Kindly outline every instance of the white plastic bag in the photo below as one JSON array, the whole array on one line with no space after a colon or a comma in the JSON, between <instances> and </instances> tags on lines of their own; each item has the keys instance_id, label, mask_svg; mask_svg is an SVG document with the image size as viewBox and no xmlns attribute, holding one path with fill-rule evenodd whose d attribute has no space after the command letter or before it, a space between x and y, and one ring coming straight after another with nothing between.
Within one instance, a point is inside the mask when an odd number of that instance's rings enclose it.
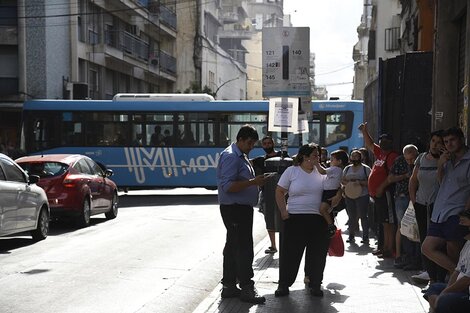
<instances>
[{"instance_id":1,"label":"white plastic bag","mask_svg":"<svg viewBox=\"0 0 470 313\"><path fill-rule=\"evenodd\" d=\"M407 209L406 210L402 220L401 223L400 231L402 235L406 236L409 240L416 242L420 242L419 230L418 227L414 208L413 203L410 201Z\"/></svg>"}]
</instances>

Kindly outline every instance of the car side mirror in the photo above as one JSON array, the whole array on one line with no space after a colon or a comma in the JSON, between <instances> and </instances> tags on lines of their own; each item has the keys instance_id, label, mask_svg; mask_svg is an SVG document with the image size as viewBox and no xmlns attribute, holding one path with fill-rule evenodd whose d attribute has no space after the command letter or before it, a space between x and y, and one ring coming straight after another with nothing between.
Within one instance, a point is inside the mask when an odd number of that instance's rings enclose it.
<instances>
[{"instance_id":1,"label":"car side mirror","mask_svg":"<svg viewBox=\"0 0 470 313\"><path fill-rule=\"evenodd\" d=\"M111 177L113 175L113 171L109 169L106 169L105 172L105 176L107 177Z\"/></svg>"},{"instance_id":2,"label":"car side mirror","mask_svg":"<svg viewBox=\"0 0 470 313\"><path fill-rule=\"evenodd\" d=\"M39 182L40 178L38 175L29 175L28 180L28 184L37 184L35 183Z\"/></svg>"}]
</instances>

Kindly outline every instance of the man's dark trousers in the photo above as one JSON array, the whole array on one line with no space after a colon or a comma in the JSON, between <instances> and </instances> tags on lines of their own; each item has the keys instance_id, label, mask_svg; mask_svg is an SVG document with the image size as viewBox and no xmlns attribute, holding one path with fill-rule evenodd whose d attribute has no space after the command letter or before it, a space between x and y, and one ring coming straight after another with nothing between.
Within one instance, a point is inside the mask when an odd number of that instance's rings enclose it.
<instances>
[{"instance_id":1,"label":"man's dark trousers","mask_svg":"<svg viewBox=\"0 0 470 313\"><path fill-rule=\"evenodd\" d=\"M254 259L252 230L253 226L253 207L246 205L232 204L234 205L220 205L221 215L225 226L227 230L226 242L223 253L224 258L223 263L223 276L222 283L226 286L235 285L238 279L241 288L249 287L255 285L252 279L254 275L252 265Z\"/></svg>"}]
</instances>

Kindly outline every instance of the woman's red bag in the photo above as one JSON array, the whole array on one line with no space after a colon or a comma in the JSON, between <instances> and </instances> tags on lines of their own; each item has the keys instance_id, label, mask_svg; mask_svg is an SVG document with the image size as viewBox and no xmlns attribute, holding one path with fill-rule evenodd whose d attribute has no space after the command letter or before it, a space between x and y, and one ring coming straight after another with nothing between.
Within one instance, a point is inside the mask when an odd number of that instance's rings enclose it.
<instances>
[{"instance_id":1,"label":"woman's red bag","mask_svg":"<svg viewBox=\"0 0 470 313\"><path fill-rule=\"evenodd\" d=\"M341 234L341 229L337 229L334 236L330 239L330 241L328 251L328 255L331 256L342 257L344 254L344 245L343 240Z\"/></svg>"}]
</instances>

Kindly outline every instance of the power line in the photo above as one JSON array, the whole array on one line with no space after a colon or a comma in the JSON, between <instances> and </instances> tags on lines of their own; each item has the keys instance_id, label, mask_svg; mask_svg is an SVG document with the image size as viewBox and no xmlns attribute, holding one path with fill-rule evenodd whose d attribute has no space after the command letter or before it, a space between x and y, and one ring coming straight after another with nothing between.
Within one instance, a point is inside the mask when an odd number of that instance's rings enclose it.
<instances>
[{"instance_id":1,"label":"power line","mask_svg":"<svg viewBox=\"0 0 470 313\"><path fill-rule=\"evenodd\" d=\"M355 65L354 64L353 62L352 64L350 64L346 66L340 68L327 72L315 74L315 76L318 76L330 74L344 70L349 68Z\"/></svg>"},{"instance_id":2,"label":"power line","mask_svg":"<svg viewBox=\"0 0 470 313\"><path fill-rule=\"evenodd\" d=\"M332 83L322 84L318 84L318 86L331 86L342 85L353 84L353 82L339 82L337 83Z\"/></svg>"},{"instance_id":3,"label":"power line","mask_svg":"<svg viewBox=\"0 0 470 313\"><path fill-rule=\"evenodd\" d=\"M106 13L111 13L120 12L141 10L143 9L148 10L148 7L142 6L131 7L122 9L106 10L102 7L95 4L95 5L103 10L103 12L85 12L73 13L49 15L25 16L18 16L17 19L36 19L43 18L45 19L50 18L67 17L85 15L98 15ZM63 3L55 3L57 4L31 5L27 4L23 6L18 5L17 7L32 8L41 8L51 6L65 6L62 8L77 8L80 6L72 6L71 4ZM196 7L198 4L193 0L183 0L178 2L178 4L186 3L189 4L187 7L181 7L176 8L176 0L174 5L176 10L188 9L192 7ZM201 5L213 3L217 0L208 0L208 1L200 3ZM0 17L0 21L2 19L12 19L9 17Z\"/></svg>"}]
</instances>

